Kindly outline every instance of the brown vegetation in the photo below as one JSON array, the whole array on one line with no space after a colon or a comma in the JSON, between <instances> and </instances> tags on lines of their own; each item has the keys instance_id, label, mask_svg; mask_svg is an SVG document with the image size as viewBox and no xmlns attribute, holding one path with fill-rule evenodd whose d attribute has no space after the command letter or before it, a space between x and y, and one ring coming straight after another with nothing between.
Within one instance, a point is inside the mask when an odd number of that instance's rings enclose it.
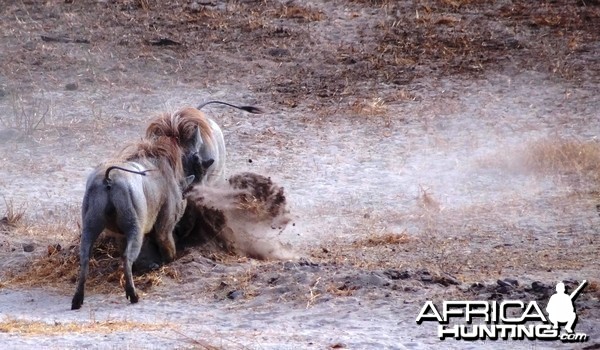
<instances>
[{"instance_id":1,"label":"brown vegetation","mask_svg":"<svg viewBox=\"0 0 600 350\"><path fill-rule=\"evenodd\" d=\"M148 323L125 321L106 321L100 322L96 321L86 322L59 322L49 323L41 321L22 320L9 318L0 320L0 332L32 336L47 335L64 335L70 333L74 333L83 334L87 333L104 334L116 332L131 331L163 331L167 328L171 328L171 325L159 323Z\"/></svg>"},{"instance_id":2,"label":"brown vegetation","mask_svg":"<svg viewBox=\"0 0 600 350\"><path fill-rule=\"evenodd\" d=\"M533 171L542 174L556 174L566 176L579 181L590 182L594 184L600 192L600 142L596 140L588 141L581 141L574 139L566 139L562 137L554 137L533 142L527 146L523 153L525 166Z\"/></svg>"},{"instance_id":3,"label":"brown vegetation","mask_svg":"<svg viewBox=\"0 0 600 350\"><path fill-rule=\"evenodd\" d=\"M18 267L8 274L6 285L17 285L35 287L43 286L70 291L76 282L79 265L79 239L63 247L59 244L52 244L47 247L47 253L32 260L30 264L23 267ZM120 258L123 251L123 243L122 239L106 235L102 235L97 241L90 259L90 270L86 285L90 291L98 293L117 293L123 290L124 284L124 274ZM139 289L145 291L154 286L160 285L163 277L177 278L178 274L176 270L168 265L159 269L134 278L134 282Z\"/></svg>"},{"instance_id":4,"label":"brown vegetation","mask_svg":"<svg viewBox=\"0 0 600 350\"><path fill-rule=\"evenodd\" d=\"M19 224L22 220L25 214L25 207L23 206L16 208L13 202L4 198L4 203L6 208L5 212L3 216L0 220L0 232L3 230L13 228Z\"/></svg>"}]
</instances>

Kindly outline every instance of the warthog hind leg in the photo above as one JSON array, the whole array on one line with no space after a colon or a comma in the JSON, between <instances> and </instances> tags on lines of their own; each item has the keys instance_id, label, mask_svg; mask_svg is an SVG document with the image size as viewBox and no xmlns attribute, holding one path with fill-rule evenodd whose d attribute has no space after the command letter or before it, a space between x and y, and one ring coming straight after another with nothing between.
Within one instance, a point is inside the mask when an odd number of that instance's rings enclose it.
<instances>
[{"instance_id":1,"label":"warthog hind leg","mask_svg":"<svg viewBox=\"0 0 600 350\"><path fill-rule=\"evenodd\" d=\"M93 213L85 216L83 220L83 226L80 245L80 268L76 291L72 301L71 309L73 310L80 309L84 300L84 294L85 282L88 274L89 266L89 260L92 247L94 243L97 239L100 233L104 230L105 224L104 220L102 216L94 215Z\"/></svg>"},{"instance_id":2,"label":"warthog hind leg","mask_svg":"<svg viewBox=\"0 0 600 350\"><path fill-rule=\"evenodd\" d=\"M137 303L139 299L134 285L132 269L133 262L137 259L141 249L143 240L143 234L137 225L133 224L126 232L127 242L123 258L125 279L125 290L127 299L132 303Z\"/></svg>"}]
</instances>

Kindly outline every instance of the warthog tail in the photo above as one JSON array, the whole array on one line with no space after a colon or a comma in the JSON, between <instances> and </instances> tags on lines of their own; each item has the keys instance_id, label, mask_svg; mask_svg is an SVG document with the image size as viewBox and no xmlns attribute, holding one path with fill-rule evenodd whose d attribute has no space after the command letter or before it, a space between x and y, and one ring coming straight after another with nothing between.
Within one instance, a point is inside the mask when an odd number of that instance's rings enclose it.
<instances>
[{"instance_id":1,"label":"warthog tail","mask_svg":"<svg viewBox=\"0 0 600 350\"><path fill-rule=\"evenodd\" d=\"M209 104L220 104L232 107L238 109L243 110L250 113L257 114L262 114L265 112L260 108L252 106L238 106L225 102L216 100L212 100L207 102L203 103L196 108L199 110Z\"/></svg>"},{"instance_id":2,"label":"warthog tail","mask_svg":"<svg viewBox=\"0 0 600 350\"><path fill-rule=\"evenodd\" d=\"M152 169L143 170L141 171L137 171L125 168L118 166L111 166L106 169L105 174L104 182L108 189L112 188L111 187L110 182L111 184L111 180L109 177L110 171L115 169L124 171L145 176L146 176L147 172L152 171Z\"/></svg>"}]
</instances>

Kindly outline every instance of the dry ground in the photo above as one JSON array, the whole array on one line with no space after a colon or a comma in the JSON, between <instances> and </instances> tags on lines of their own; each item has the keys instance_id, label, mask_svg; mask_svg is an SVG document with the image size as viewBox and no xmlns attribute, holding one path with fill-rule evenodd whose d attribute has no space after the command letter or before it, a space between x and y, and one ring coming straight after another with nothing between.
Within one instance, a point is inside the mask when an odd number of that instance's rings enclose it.
<instances>
[{"instance_id":1,"label":"dry ground","mask_svg":"<svg viewBox=\"0 0 600 350\"><path fill-rule=\"evenodd\" d=\"M437 341L433 327L418 326L413 322L423 301L456 298L547 300L556 281L565 280L570 289L584 278L591 282L576 303L580 320L577 330L591 335L589 345L599 344L598 206L600 202L600 4L596 0L539 2L458 0L402 1L155 1L151 0L67 1L6 1L0 9L0 197L0 340L12 347L111 347L230 348L340 347L363 348L498 347L506 344ZM150 116L214 98L263 107L269 113L255 117L215 107L206 111L223 125L229 151L228 174L251 171L267 175L284 187L296 223L274 238L292 246L303 258L295 262L253 260L195 247L184 250L176 262L135 281L144 292L140 305L128 306L122 294L118 251L106 243L98 248L83 312L68 312L76 269L80 203L86 175L95 164L115 153L125 142L139 138ZM497 280L517 279L517 288L497 284ZM531 347L531 342L511 342L510 347ZM561 347L560 343L532 344L543 347Z\"/></svg>"}]
</instances>

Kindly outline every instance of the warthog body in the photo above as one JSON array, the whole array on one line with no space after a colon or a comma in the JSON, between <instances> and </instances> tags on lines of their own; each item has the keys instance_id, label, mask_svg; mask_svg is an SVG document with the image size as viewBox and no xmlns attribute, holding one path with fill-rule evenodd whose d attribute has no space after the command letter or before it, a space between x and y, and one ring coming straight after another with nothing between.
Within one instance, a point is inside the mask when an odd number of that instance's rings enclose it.
<instances>
[{"instance_id":1,"label":"warthog body","mask_svg":"<svg viewBox=\"0 0 600 350\"><path fill-rule=\"evenodd\" d=\"M126 296L133 304L138 301L132 275L132 264L138 256L145 235L151 233L158 246L163 262L169 262L175 259L176 249L172 234L175 226L185 210L185 203L181 192L189 186L194 176L185 177L182 161L185 159L179 146L171 138L162 136L144 140L125 149L118 158L100 165L89 175L82 205L82 232L80 246L80 269L76 292L72 301L72 309L80 309L84 299L84 286L88 271L91 248L101 232L107 228L114 232L123 234L126 238L126 246L123 256Z\"/></svg>"}]
</instances>

